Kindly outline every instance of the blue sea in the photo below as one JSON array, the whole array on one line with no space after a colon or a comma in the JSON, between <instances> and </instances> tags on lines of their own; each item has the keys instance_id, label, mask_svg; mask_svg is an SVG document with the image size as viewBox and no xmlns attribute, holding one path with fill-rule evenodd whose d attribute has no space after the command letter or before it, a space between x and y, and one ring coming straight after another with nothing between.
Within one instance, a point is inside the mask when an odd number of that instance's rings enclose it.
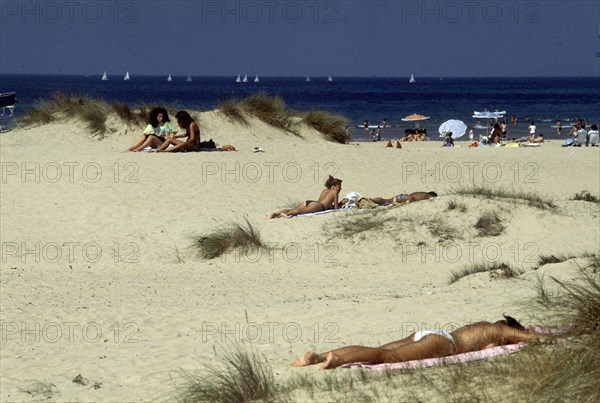
<instances>
[{"instance_id":1,"label":"blue sea","mask_svg":"<svg viewBox=\"0 0 600 403\"><path fill-rule=\"evenodd\" d=\"M328 111L345 116L348 120L353 138L365 141L368 137L360 127L365 120L376 125L386 118L392 127L382 131L382 138L396 138L407 128L412 128L416 124L401 121L402 117L415 113L431 117L418 123L427 130L431 139L438 139L438 126L447 119L462 119L468 126L475 125L473 111L494 110L506 111L508 117L515 116L519 118L517 125L509 125L509 137L523 136L527 131L526 118L536 123L539 132L550 138L557 138L556 129L551 127L560 119L564 127L561 138L567 137L570 131L569 124L580 118L592 123L600 123L600 77L576 78L458 78L416 77L416 83L410 84L408 78L365 78L333 77L333 82L328 82L326 77L312 77L309 83L305 77L261 77L257 84L251 76L248 83L237 83L234 77L193 77L188 83L185 76L174 76L172 82L167 82L167 76L133 76L126 82L122 76L109 76L109 81L102 81L100 76L0 75L0 92L16 91L18 102L16 112L21 115L38 100L50 99L54 91L126 103L133 107L142 103L178 105L183 109L210 110L223 101L243 98L258 92L281 97L288 108L301 111L313 109Z\"/></svg>"}]
</instances>

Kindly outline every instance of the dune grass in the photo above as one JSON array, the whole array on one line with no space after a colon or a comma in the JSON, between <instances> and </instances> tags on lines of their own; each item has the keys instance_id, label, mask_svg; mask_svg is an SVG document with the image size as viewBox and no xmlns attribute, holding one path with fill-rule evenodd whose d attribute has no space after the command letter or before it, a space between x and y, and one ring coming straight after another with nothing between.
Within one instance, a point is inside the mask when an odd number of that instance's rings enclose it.
<instances>
[{"instance_id":1,"label":"dune grass","mask_svg":"<svg viewBox=\"0 0 600 403\"><path fill-rule=\"evenodd\" d=\"M23 392L29 394L33 398L37 400L42 400L40 399L48 400L53 398L56 393L58 393L58 389L54 383L50 382L44 382L33 379L29 380L27 385L19 389Z\"/></svg>"},{"instance_id":2,"label":"dune grass","mask_svg":"<svg viewBox=\"0 0 600 403\"><path fill-rule=\"evenodd\" d=\"M552 198L546 197L534 192L528 192L512 190L511 191L500 188L496 189L484 186L466 186L453 190L453 194L466 196L481 197L488 199L497 200L497 199L524 204L544 210L554 210L558 207Z\"/></svg>"},{"instance_id":3,"label":"dune grass","mask_svg":"<svg viewBox=\"0 0 600 403\"><path fill-rule=\"evenodd\" d=\"M476 273L489 272L491 279L505 279L517 277L522 274L521 270L511 267L508 263L502 262L484 262L482 263L473 264L457 271L451 271L451 275L449 280L449 284L452 284L463 278Z\"/></svg>"},{"instance_id":4,"label":"dune grass","mask_svg":"<svg viewBox=\"0 0 600 403\"><path fill-rule=\"evenodd\" d=\"M487 211L482 214L478 219L474 226L478 231L478 236L483 237L497 236L501 234L504 230L504 225L502 225L502 221L496 212Z\"/></svg>"},{"instance_id":5,"label":"dune grass","mask_svg":"<svg viewBox=\"0 0 600 403\"><path fill-rule=\"evenodd\" d=\"M38 125L50 123L60 119L79 119L86 123L91 133L102 138L107 130L106 121L110 108L106 102L92 99L86 96L67 95L61 92L54 92L51 100L44 100L40 101L26 112L23 122L26 126L33 125Z\"/></svg>"},{"instance_id":6,"label":"dune grass","mask_svg":"<svg viewBox=\"0 0 600 403\"><path fill-rule=\"evenodd\" d=\"M228 118L233 121L237 122L246 126L249 124L246 118L243 110L241 106L239 101L233 100L228 100L218 104L216 108L220 112Z\"/></svg>"},{"instance_id":7,"label":"dune grass","mask_svg":"<svg viewBox=\"0 0 600 403\"><path fill-rule=\"evenodd\" d=\"M458 239L462 239L462 234L459 230L448 223L447 220L439 216L435 217L425 221L423 223L434 237L437 237L439 242L443 242Z\"/></svg>"},{"instance_id":8,"label":"dune grass","mask_svg":"<svg viewBox=\"0 0 600 403\"><path fill-rule=\"evenodd\" d=\"M446 211L453 211L455 210L461 212L466 212L467 210L466 205L463 203L459 202L454 198L452 198L448 200L446 208Z\"/></svg>"},{"instance_id":9,"label":"dune grass","mask_svg":"<svg viewBox=\"0 0 600 403\"><path fill-rule=\"evenodd\" d=\"M252 225L247 218L244 218L245 224L237 222L226 224L218 228L208 235L197 235L192 237L193 241L192 247L196 249L201 257L208 260L216 258L235 249L243 256L249 253L254 252L264 247L260 234Z\"/></svg>"},{"instance_id":10,"label":"dune grass","mask_svg":"<svg viewBox=\"0 0 600 403\"><path fill-rule=\"evenodd\" d=\"M600 252L592 252L588 251L583 253L575 254L571 254L569 253L559 254L539 255L538 257L537 264L534 270L536 270L545 265L550 264L561 263L571 259L578 258L587 258L592 260L592 267L596 260L600 259Z\"/></svg>"},{"instance_id":11,"label":"dune grass","mask_svg":"<svg viewBox=\"0 0 600 403\"><path fill-rule=\"evenodd\" d=\"M270 96L265 93L261 92L250 96L240 101L235 99L223 101L216 106L217 110L229 119L244 125L248 126L247 116L253 116L269 125L300 137L299 124L302 123L315 129L321 133L325 140L345 144L349 141L350 137L346 130L348 120L342 116L332 114L325 111L310 111L303 114L286 108L283 98Z\"/></svg>"},{"instance_id":12,"label":"dune grass","mask_svg":"<svg viewBox=\"0 0 600 403\"><path fill-rule=\"evenodd\" d=\"M120 102L114 102L110 105L112 109L123 122L129 125L140 125L149 120L149 113L147 117L146 114L137 113L133 110L127 104Z\"/></svg>"},{"instance_id":13,"label":"dune grass","mask_svg":"<svg viewBox=\"0 0 600 403\"><path fill-rule=\"evenodd\" d=\"M248 97L241 101L241 109L248 114L254 116L260 120L272 126L293 134L299 136L298 126L291 113L285 110L285 104L282 98L278 97L271 97L264 93L258 93Z\"/></svg>"},{"instance_id":14,"label":"dune grass","mask_svg":"<svg viewBox=\"0 0 600 403\"><path fill-rule=\"evenodd\" d=\"M320 132L326 140L333 142L344 144L348 143L350 140L350 136L346 128L348 124L347 119L341 116L332 114L325 111L321 111L311 110L304 115L302 121L309 126Z\"/></svg>"},{"instance_id":15,"label":"dune grass","mask_svg":"<svg viewBox=\"0 0 600 403\"><path fill-rule=\"evenodd\" d=\"M600 199L599 198L588 191L586 190L585 190L575 194L573 198L571 200L581 201L585 201L595 203L600 203Z\"/></svg>"},{"instance_id":16,"label":"dune grass","mask_svg":"<svg viewBox=\"0 0 600 403\"><path fill-rule=\"evenodd\" d=\"M352 238L353 236L372 231L381 231L383 230L388 219L385 215L385 209L360 209L355 211L351 211L344 217L339 220L328 223L323 228L325 233L330 234L336 234L344 238Z\"/></svg>"},{"instance_id":17,"label":"dune grass","mask_svg":"<svg viewBox=\"0 0 600 403\"><path fill-rule=\"evenodd\" d=\"M183 371L181 375L186 380L185 385L176 392L175 400L182 402L228 402L270 401L277 395L277 388L275 384L272 368L267 364L265 359L253 351L246 351L237 347L220 357L220 366L206 366L204 371L200 372Z\"/></svg>"}]
</instances>

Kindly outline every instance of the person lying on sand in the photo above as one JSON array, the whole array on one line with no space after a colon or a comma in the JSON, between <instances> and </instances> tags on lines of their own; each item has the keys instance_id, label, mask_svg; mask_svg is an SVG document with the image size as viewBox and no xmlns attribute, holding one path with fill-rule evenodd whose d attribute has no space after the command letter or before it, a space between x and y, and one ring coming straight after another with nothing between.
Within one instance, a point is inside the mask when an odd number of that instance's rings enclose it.
<instances>
[{"instance_id":1,"label":"person lying on sand","mask_svg":"<svg viewBox=\"0 0 600 403\"><path fill-rule=\"evenodd\" d=\"M374 364L393 363L442 357L485 349L493 347L537 340L544 341L550 338L550 334L537 333L532 330L527 330L517 321L511 317L505 315L505 319L492 323L483 321L461 327L451 332L440 330L422 330L412 334L406 338L377 347L351 346L344 347L320 354L312 351L307 352L297 360L292 362L292 367L300 367L322 363L321 369L328 369L335 368L348 363L360 362Z\"/></svg>"},{"instance_id":2,"label":"person lying on sand","mask_svg":"<svg viewBox=\"0 0 600 403\"><path fill-rule=\"evenodd\" d=\"M432 191L428 192L415 192L408 194L399 194L390 198L374 197L366 198L376 204L381 205L386 205L398 203L407 203L417 201L426 200L438 196L436 192ZM339 202L342 206L350 201L354 202L358 199L362 198L359 193L353 192Z\"/></svg>"},{"instance_id":3,"label":"person lying on sand","mask_svg":"<svg viewBox=\"0 0 600 403\"><path fill-rule=\"evenodd\" d=\"M325 184L326 189L322 191L318 199L319 200L307 200L296 207L291 209L285 209L268 214L267 218L271 219L279 217L289 218L297 215L318 212L333 209L338 209L340 205L338 199L341 188L342 180L333 177L330 174Z\"/></svg>"}]
</instances>

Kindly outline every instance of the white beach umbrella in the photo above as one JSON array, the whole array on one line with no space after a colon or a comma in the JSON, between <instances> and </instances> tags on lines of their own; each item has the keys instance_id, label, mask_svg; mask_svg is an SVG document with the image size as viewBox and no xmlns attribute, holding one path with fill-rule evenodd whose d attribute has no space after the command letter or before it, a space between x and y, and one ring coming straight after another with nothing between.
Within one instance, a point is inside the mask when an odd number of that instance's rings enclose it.
<instances>
[{"instance_id":1,"label":"white beach umbrella","mask_svg":"<svg viewBox=\"0 0 600 403\"><path fill-rule=\"evenodd\" d=\"M446 121L440 125L439 129L440 137L445 137L447 133L452 132L452 137L455 139L460 137L465 134L467 129L467 125L463 121L459 120L453 119Z\"/></svg>"}]
</instances>

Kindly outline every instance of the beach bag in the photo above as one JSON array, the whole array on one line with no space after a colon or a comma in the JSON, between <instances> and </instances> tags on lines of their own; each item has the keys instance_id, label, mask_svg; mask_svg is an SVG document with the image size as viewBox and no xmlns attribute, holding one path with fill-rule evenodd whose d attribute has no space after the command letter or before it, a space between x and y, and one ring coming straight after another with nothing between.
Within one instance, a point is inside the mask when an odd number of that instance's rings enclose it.
<instances>
[{"instance_id":1,"label":"beach bag","mask_svg":"<svg viewBox=\"0 0 600 403\"><path fill-rule=\"evenodd\" d=\"M214 149L216 148L216 144L211 138L210 140L201 142L199 144L199 148L202 149Z\"/></svg>"}]
</instances>

